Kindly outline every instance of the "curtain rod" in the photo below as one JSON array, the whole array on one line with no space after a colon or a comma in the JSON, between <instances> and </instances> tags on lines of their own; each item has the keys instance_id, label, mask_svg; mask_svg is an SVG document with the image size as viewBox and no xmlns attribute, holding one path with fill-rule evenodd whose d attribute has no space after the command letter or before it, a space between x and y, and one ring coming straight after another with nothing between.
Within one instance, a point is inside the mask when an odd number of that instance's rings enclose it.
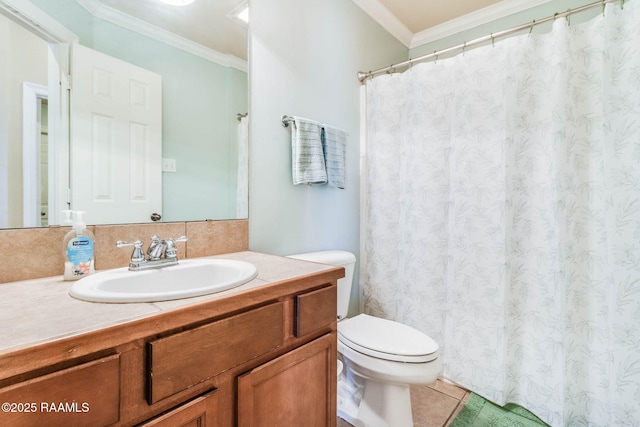
<instances>
[{"instance_id":1,"label":"curtain rod","mask_svg":"<svg viewBox=\"0 0 640 427\"><path fill-rule=\"evenodd\" d=\"M619 2L624 6L624 0L601 0L595 2L549 16L539 20L533 20L532 22L477 38L448 48L395 64L372 71L366 72L358 72L357 77L360 82L364 83L366 79L384 73L390 74L396 72L396 68L409 67L415 63L425 61L453 51L460 50L464 51L468 47L476 45L490 41L494 42L496 39L517 33L527 29L531 30L536 26L560 18L565 17L594 8L601 5L604 13L605 4Z\"/></svg>"}]
</instances>

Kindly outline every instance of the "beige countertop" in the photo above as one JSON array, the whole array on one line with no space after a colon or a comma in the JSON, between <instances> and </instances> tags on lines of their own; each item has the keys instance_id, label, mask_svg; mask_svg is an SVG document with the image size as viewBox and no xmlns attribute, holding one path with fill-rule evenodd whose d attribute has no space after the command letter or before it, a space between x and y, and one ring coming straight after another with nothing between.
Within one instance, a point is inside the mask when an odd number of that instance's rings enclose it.
<instances>
[{"instance_id":1,"label":"beige countertop","mask_svg":"<svg viewBox=\"0 0 640 427\"><path fill-rule=\"evenodd\" d=\"M253 252L238 252L207 258L225 258L250 262L258 268L258 276L250 282L229 290L204 296L162 302L113 304L105 303L95 303L78 300L69 296L68 292L74 282L64 282L61 276L0 284L0 358L38 346L110 328L114 330L125 324L135 325L138 320L147 320L161 314L165 315L174 312L184 318L188 313L196 322L198 318L184 310L189 307L202 307L202 316L215 314L215 301L222 301L241 294L249 295L250 291L254 291L291 280L319 273L329 273L334 278L343 276L341 269L337 267ZM269 294L265 293L263 298L268 298Z\"/></svg>"}]
</instances>

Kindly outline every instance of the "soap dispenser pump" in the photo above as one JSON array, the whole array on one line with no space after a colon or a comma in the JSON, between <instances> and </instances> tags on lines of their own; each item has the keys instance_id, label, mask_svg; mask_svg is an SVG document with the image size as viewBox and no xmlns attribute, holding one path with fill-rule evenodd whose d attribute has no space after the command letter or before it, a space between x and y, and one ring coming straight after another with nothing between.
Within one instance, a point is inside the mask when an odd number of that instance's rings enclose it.
<instances>
[{"instance_id":1,"label":"soap dispenser pump","mask_svg":"<svg viewBox=\"0 0 640 427\"><path fill-rule=\"evenodd\" d=\"M90 274L95 272L94 267L94 248L95 236L87 229L82 217L84 211L63 211L66 218L66 223L72 222L72 230L67 233L63 240L63 254L65 261L64 275L63 277L65 281L77 280Z\"/></svg>"}]
</instances>

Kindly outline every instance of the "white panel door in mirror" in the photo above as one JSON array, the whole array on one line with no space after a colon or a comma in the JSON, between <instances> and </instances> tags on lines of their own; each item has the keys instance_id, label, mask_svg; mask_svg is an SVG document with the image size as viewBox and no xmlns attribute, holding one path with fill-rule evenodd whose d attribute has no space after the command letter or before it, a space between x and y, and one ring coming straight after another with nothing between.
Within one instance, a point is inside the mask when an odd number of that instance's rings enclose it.
<instances>
[{"instance_id":1,"label":"white panel door in mirror","mask_svg":"<svg viewBox=\"0 0 640 427\"><path fill-rule=\"evenodd\" d=\"M71 209L86 211L85 220L88 224L113 223L148 222L153 212L162 212L161 164L162 154L161 117L162 113L161 76L149 71L80 45L73 44L71 107Z\"/></svg>"}]
</instances>

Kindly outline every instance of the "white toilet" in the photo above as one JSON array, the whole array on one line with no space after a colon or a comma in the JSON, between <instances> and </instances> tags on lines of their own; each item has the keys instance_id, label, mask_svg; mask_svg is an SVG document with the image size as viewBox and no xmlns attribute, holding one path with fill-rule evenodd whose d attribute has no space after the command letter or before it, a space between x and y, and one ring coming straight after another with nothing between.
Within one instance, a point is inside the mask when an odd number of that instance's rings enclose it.
<instances>
[{"instance_id":1,"label":"white toilet","mask_svg":"<svg viewBox=\"0 0 640 427\"><path fill-rule=\"evenodd\" d=\"M409 385L414 384L428 384L434 382L442 372L442 364L439 354L439 345L422 332L400 323L363 314L347 319L347 315L356 259L352 253L343 251L333 250L293 255L289 257L320 263L345 267L345 278L338 280L338 359L345 364L338 381L338 416L357 427L413 427Z\"/></svg>"}]
</instances>

